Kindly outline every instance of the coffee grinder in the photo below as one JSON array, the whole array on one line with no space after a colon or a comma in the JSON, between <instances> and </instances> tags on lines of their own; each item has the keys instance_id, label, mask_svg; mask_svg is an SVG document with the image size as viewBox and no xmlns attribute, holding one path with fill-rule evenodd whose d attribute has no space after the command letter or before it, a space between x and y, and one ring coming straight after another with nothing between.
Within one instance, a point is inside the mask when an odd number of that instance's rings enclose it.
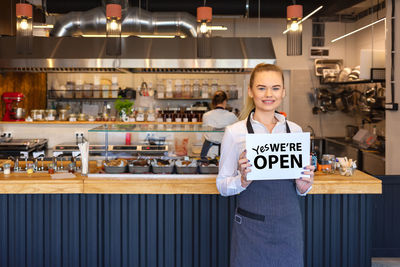
<instances>
[{"instance_id":1,"label":"coffee grinder","mask_svg":"<svg viewBox=\"0 0 400 267\"><path fill-rule=\"evenodd\" d=\"M19 103L23 101L24 97L24 94L16 92L6 92L2 94L2 99L5 104L5 113L2 119L2 121L23 121L26 119L19 117L21 116L17 116L18 107Z\"/></svg>"}]
</instances>

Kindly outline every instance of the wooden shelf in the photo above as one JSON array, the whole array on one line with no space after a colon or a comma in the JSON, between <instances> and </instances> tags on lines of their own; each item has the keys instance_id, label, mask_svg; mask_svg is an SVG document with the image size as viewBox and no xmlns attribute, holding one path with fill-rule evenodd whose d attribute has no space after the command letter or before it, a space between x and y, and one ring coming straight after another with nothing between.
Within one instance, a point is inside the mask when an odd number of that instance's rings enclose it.
<instances>
[{"instance_id":1,"label":"wooden shelf","mask_svg":"<svg viewBox=\"0 0 400 267\"><path fill-rule=\"evenodd\" d=\"M150 174L140 175L136 178L128 178L122 174L115 177L93 178L82 177L79 173L72 179L51 179L50 175L46 173L36 173L32 174L20 173L12 173L9 175L0 174L0 194L65 194L74 193L97 194L219 194L216 185L216 175L198 175L196 179L189 175L170 175L163 178L159 175ZM382 194L382 181L367 174L357 170L353 176L349 177L342 176L338 174L325 174L317 172L315 176L315 181L310 194Z\"/></svg>"}]
</instances>

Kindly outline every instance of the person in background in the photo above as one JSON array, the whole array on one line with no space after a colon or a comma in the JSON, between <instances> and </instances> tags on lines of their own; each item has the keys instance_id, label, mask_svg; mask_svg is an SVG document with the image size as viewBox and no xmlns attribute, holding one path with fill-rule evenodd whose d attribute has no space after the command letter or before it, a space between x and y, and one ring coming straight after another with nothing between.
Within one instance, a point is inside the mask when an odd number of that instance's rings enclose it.
<instances>
[{"instance_id":1,"label":"person in background","mask_svg":"<svg viewBox=\"0 0 400 267\"><path fill-rule=\"evenodd\" d=\"M230 263L230 267L247 266L265 266L280 267L293 266L300 267L304 265L303 252L303 246L302 220L298 196L307 194L312 187L314 166L306 166L304 171L292 180L266 180L248 181L246 177L251 170L251 165L246 157L245 144L246 134L262 133L267 134L301 132L301 127L294 123L286 120L285 116L276 111L285 96L284 80L282 71L278 66L267 64L259 64L253 70L251 74L246 105L240 116L242 120L226 128L222 143L218 174L216 184L219 191L223 196L238 195L232 231ZM301 177L303 173L310 177Z\"/></svg>"},{"instance_id":2,"label":"person in background","mask_svg":"<svg viewBox=\"0 0 400 267\"><path fill-rule=\"evenodd\" d=\"M238 121L238 119L233 113L226 110L227 103L228 99L227 94L223 91L219 90L215 92L215 93L212 99L212 103L213 110L206 112L203 116L203 126L208 126L213 128L222 129ZM201 158L206 158L208 154L210 157L214 157L220 153L218 153L212 151L208 152L213 145L219 147L224 133L220 133L208 133L204 134L205 140L202 147L201 154Z\"/></svg>"}]
</instances>

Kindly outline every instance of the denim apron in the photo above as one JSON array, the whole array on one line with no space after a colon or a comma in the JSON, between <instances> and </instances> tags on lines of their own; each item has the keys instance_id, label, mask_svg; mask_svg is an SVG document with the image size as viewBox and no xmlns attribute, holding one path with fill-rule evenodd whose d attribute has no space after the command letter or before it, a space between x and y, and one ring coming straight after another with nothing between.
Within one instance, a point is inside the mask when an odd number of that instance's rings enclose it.
<instances>
[{"instance_id":1,"label":"denim apron","mask_svg":"<svg viewBox=\"0 0 400 267\"><path fill-rule=\"evenodd\" d=\"M277 267L299 267L303 266L303 243L302 220L299 202L299 198L296 191L294 180L267 180L263 181L254 181L248 186L246 190L239 194L233 225L232 231L230 263L231 267L241 267L245 266L254 267L266 266ZM255 134L248 115L246 127L249 134ZM287 122L286 121L286 132L291 133Z\"/></svg>"}]
</instances>

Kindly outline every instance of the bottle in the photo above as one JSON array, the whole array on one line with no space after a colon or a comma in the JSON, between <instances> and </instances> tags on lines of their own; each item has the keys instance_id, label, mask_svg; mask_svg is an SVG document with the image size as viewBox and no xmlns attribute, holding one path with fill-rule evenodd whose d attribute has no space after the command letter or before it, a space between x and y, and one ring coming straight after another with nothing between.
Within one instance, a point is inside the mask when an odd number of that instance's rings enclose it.
<instances>
[{"instance_id":1,"label":"bottle","mask_svg":"<svg viewBox=\"0 0 400 267\"><path fill-rule=\"evenodd\" d=\"M311 139L311 151L310 153L311 157L311 161L310 165L314 166L316 171L317 169L318 159L317 154L315 150L315 143L314 139Z\"/></svg>"},{"instance_id":2,"label":"bottle","mask_svg":"<svg viewBox=\"0 0 400 267\"><path fill-rule=\"evenodd\" d=\"M377 135L377 129L376 125L373 125L372 133L375 135Z\"/></svg>"}]
</instances>

